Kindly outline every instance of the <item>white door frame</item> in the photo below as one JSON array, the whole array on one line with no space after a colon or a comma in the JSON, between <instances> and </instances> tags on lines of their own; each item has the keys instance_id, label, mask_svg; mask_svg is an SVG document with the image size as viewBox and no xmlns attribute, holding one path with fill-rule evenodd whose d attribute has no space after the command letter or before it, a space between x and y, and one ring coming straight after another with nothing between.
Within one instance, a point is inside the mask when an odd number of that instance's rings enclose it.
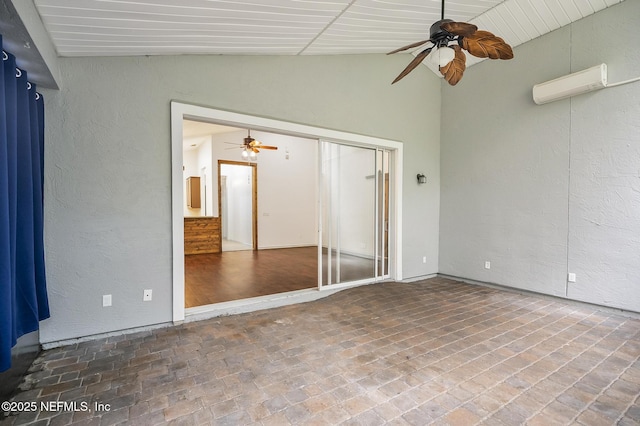
<instances>
[{"instance_id":1,"label":"white door frame","mask_svg":"<svg viewBox=\"0 0 640 426\"><path fill-rule=\"evenodd\" d=\"M380 231L380 221L387 219L379 217L379 201L380 184L384 185L384 178L380 183L378 173L378 154L383 151L390 154L390 163L394 161L394 156L402 154L381 146L369 147L361 147L375 152L376 159L374 172L372 176L375 180L375 186L374 217L375 227L371 230L374 234L373 256L374 264L374 272L373 276L346 282L340 281L340 262L341 244L339 235L337 241L333 241L331 231L326 233L327 241L323 240L324 228L328 218L323 215L331 216L330 212L332 200L326 200L328 204L323 205L325 183L322 176L318 180L318 203L320 207L318 214L318 290L332 290L379 282L391 278L398 279L390 274L390 270L395 268L393 264L383 275L378 272L378 260L380 255L379 251L382 235ZM321 174L326 160L323 153L323 143L337 144L342 146L353 147L354 145L331 140L319 139L318 169ZM336 273L339 282L333 283L333 268L325 268L323 263L325 256L323 252L326 247L327 252L327 263L331 264L332 253L335 249L337 254L336 263ZM396 253L393 249L396 239L390 241L391 247L386 248L388 253ZM333 186L329 183L332 193L341 189L340 185ZM340 215L338 215L334 224L340 227ZM389 172L395 177L394 170L390 168ZM332 179L333 175L329 174L328 180ZM395 194L389 194L393 200ZM391 255L390 264L394 260Z\"/></svg>"},{"instance_id":2,"label":"white door frame","mask_svg":"<svg viewBox=\"0 0 640 426\"><path fill-rule=\"evenodd\" d=\"M325 139L357 146L386 148L394 152L394 175L391 205L394 220L390 225L390 235L394 236L392 263L390 273L391 280L402 281L402 200L403 146L401 142L283 121L172 101L171 106L172 184L173 291L172 316L174 323L185 320L184 241L184 225L183 200L184 193L183 172L183 119L192 119L236 127L249 127L256 130L266 131L313 139Z\"/></svg>"}]
</instances>

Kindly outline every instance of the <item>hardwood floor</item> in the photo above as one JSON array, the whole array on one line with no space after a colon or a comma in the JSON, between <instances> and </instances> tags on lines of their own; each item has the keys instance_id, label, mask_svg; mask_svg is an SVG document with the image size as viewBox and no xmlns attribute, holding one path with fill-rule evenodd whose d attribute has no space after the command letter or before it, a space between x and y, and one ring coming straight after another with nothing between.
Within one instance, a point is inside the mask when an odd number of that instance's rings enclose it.
<instances>
[{"instance_id":1,"label":"hardwood floor","mask_svg":"<svg viewBox=\"0 0 640 426\"><path fill-rule=\"evenodd\" d=\"M317 246L280 249L234 251L211 254L185 255L185 304L187 308L228 301L311 288L316 288L318 280L318 257ZM343 254L341 258L341 273L342 281L350 281L373 276L373 261Z\"/></svg>"},{"instance_id":2,"label":"hardwood floor","mask_svg":"<svg viewBox=\"0 0 640 426\"><path fill-rule=\"evenodd\" d=\"M190 307L279 293L317 287L317 247L303 247L299 248L235 251L217 253L185 256L185 307Z\"/></svg>"}]
</instances>

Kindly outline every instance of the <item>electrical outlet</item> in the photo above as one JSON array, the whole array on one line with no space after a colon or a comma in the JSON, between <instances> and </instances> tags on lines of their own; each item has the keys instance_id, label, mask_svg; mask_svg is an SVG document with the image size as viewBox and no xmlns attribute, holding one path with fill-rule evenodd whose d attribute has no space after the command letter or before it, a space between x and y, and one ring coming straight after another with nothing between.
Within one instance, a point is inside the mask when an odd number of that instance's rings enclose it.
<instances>
[{"instance_id":1,"label":"electrical outlet","mask_svg":"<svg viewBox=\"0 0 640 426\"><path fill-rule=\"evenodd\" d=\"M489 261L485 261L484 268L488 270L491 268L491 262Z\"/></svg>"},{"instance_id":2,"label":"electrical outlet","mask_svg":"<svg viewBox=\"0 0 640 426\"><path fill-rule=\"evenodd\" d=\"M568 273L568 282L576 283L576 274L574 273Z\"/></svg>"},{"instance_id":3,"label":"electrical outlet","mask_svg":"<svg viewBox=\"0 0 640 426\"><path fill-rule=\"evenodd\" d=\"M426 263L427 262L427 258L425 255L422 259L422 263Z\"/></svg>"},{"instance_id":4,"label":"electrical outlet","mask_svg":"<svg viewBox=\"0 0 640 426\"><path fill-rule=\"evenodd\" d=\"M102 303L103 307L107 307L112 306L112 295L110 294L106 295L103 295L103 299Z\"/></svg>"},{"instance_id":5,"label":"electrical outlet","mask_svg":"<svg viewBox=\"0 0 640 426\"><path fill-rule=\"evenodd\" d=\"M152 290L150 289L145 289L143 295L143 301L151 301L152 299Z\"/></svg>"}]
</instances>

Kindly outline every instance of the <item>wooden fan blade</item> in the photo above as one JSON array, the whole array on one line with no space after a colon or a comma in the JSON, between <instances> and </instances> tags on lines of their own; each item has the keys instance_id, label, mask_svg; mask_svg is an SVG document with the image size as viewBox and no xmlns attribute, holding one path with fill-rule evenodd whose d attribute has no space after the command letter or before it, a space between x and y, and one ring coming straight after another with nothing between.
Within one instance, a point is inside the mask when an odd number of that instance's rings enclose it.
<instances>
[{"instance_id":1,"label":"wooden fan blade","mask_svg":"<svg viewBox=\"0 0 640 426\"><path fill-rule=\"evenodd\" d=\"M393 84L397 82L403 78L419 65L428 55L431 51L433 47L431 47L424 50L417 55L408 65L396 78L392 83Z\"/></svg>"},{"instance_id":2,"label":"wooden fan blade","mask_svg":"<svg viewBox=\"0 0 640 426\"><path fill-rule=\"evenodd\" d=\"M275 146L260 145L255 148L262 149L272 150L276 150L279 148Z\"/></svg>"},{"instance_id":3,"label":"wooden fan blade","mask_svg":"<svg viewBox=\"0 0 640 426\"><path fill-rule=\"evenodd\" d=\"M425 40L413 43L402 47L387 53L387 55L393 54L416 47L431 41L430 38L429 40Z\"/></svg>"},{"instance_id":4,"label":"wooden fan blade","mask_svg":"<svg viewBox=\"0 0 640 426\"><path fill-rule=\"evenodd\" d=\"M451 47L455 50L455 57L451 62L444 66L440 67L440 71L444 78L450 85L455 86L461 79L466 68L466 56L460 46L455 45Z\"/></svg>"},{"instance_id":5,"label":"wooden fan blade","mask_svg":"<svg viewBox=\"0 0 640 426\"><path fill-rule=\"evenodd\" d=\"M463 37L459 42L460 45L471 54L477 57L483 58L500 59L508 60L514 57L511 46L501 38L488 31L480 30L471 35Z\"/></svg>"},{"instance_id":6,"label":"wooden fan blade","mask_svg":"<svg viewBox=\"0 0 640 426\"><path fill-rule=\"evenodd\" d=\"M476 32L478 29L476 25L471 24L464 22L445 22L440 25L440 28L454 35L462 36L464 37L469 36Z\"/></svg>"}]
</instances>

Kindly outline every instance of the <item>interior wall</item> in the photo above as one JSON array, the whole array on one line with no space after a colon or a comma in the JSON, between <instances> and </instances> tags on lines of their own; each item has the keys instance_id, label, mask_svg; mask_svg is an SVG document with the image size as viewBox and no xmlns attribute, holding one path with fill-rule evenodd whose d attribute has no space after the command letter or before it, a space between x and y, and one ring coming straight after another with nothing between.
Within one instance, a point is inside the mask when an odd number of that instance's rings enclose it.
<instances>
[{"instance_id":1,"label":"interior wall","mask_svg":"<svg viewBox=\"0 0 640 426\"><path fill-rule=\"evenodd\" d=\"M211 160L213 153L213 143L211 137L207 137L205 141L198 146L198 161L197 170L195 175L200 177L201 206L200 211L200 216L212 216L214 201L217 200L217 194L215 200L214 200L213 193L212 176L215 172L217 176L217 171L212 167ZM217 193L217 186L216 188L216 195Z\"/></svg>"},{"instance_id":2,"label":"interior wall","mask_svg":"<svg viewBox=\"0 0 640 426\"><path fill-rule=\"evenodd\" d=\"M251 136L265 145L276 146L278 150L262 150L254 161L258 166L258 249L265 249L317 245L317 141L304 138L253 130ZM217 160L243 161L240 150L234 147L233 143L240 144L247 135L247 130L213 135L213 164L217 167ZM217 190L214 194L215 215L217 216ZM214 177L213 185L217 188L217 173Z\"/></svg>"},{"instance_id":3,"label":"interior wall","mask_svg":"<svg viewBox=\"0 0 640 426\"><path fill-rule=\"evenodd\" d=\"M61 91L44 90L47 118L45 160L45 232L51 317L42 323L41 341L45 343L171 321L172 297L171 155L170 100L178 101L404 142L403 273L405 279L438 272L440 83L428 69L419 69L393 87L389 83L410 60L410 55L347 55L331 57L304 56L288 57L200 56L96 58L60 58ZM418 171L426 173L430 180L428 185L412 184ZM112 294L114 306L102 308L102 294ZM153 289L153 302L143 302L143 289Z\"/></svg>"},{"instance_id":4,"label":"interior wall","mask_svg":"<svg viewBox=\"0 0 640 426\"><path fill-rule=\"evenodd\" d=\"M518 47L512 61L485 61L467 70L458 86L443 88L442 129L442 189L440 244L440 273L640 312L640 238L640 133L640 83L611 88L539 106L533 103L530 91L533 85L605 62L609 67L609 82L636 78L640 73L640 54L637 47L613 49L609 40L612 33L625 34L625 40L640 41L640 28L635 17L640 16L640 2L625 1ZM567 282L568 272L576 273L576 283ZM490 269L485 269L485 261L491 261Z\"/></svg>"}]
</instances>

